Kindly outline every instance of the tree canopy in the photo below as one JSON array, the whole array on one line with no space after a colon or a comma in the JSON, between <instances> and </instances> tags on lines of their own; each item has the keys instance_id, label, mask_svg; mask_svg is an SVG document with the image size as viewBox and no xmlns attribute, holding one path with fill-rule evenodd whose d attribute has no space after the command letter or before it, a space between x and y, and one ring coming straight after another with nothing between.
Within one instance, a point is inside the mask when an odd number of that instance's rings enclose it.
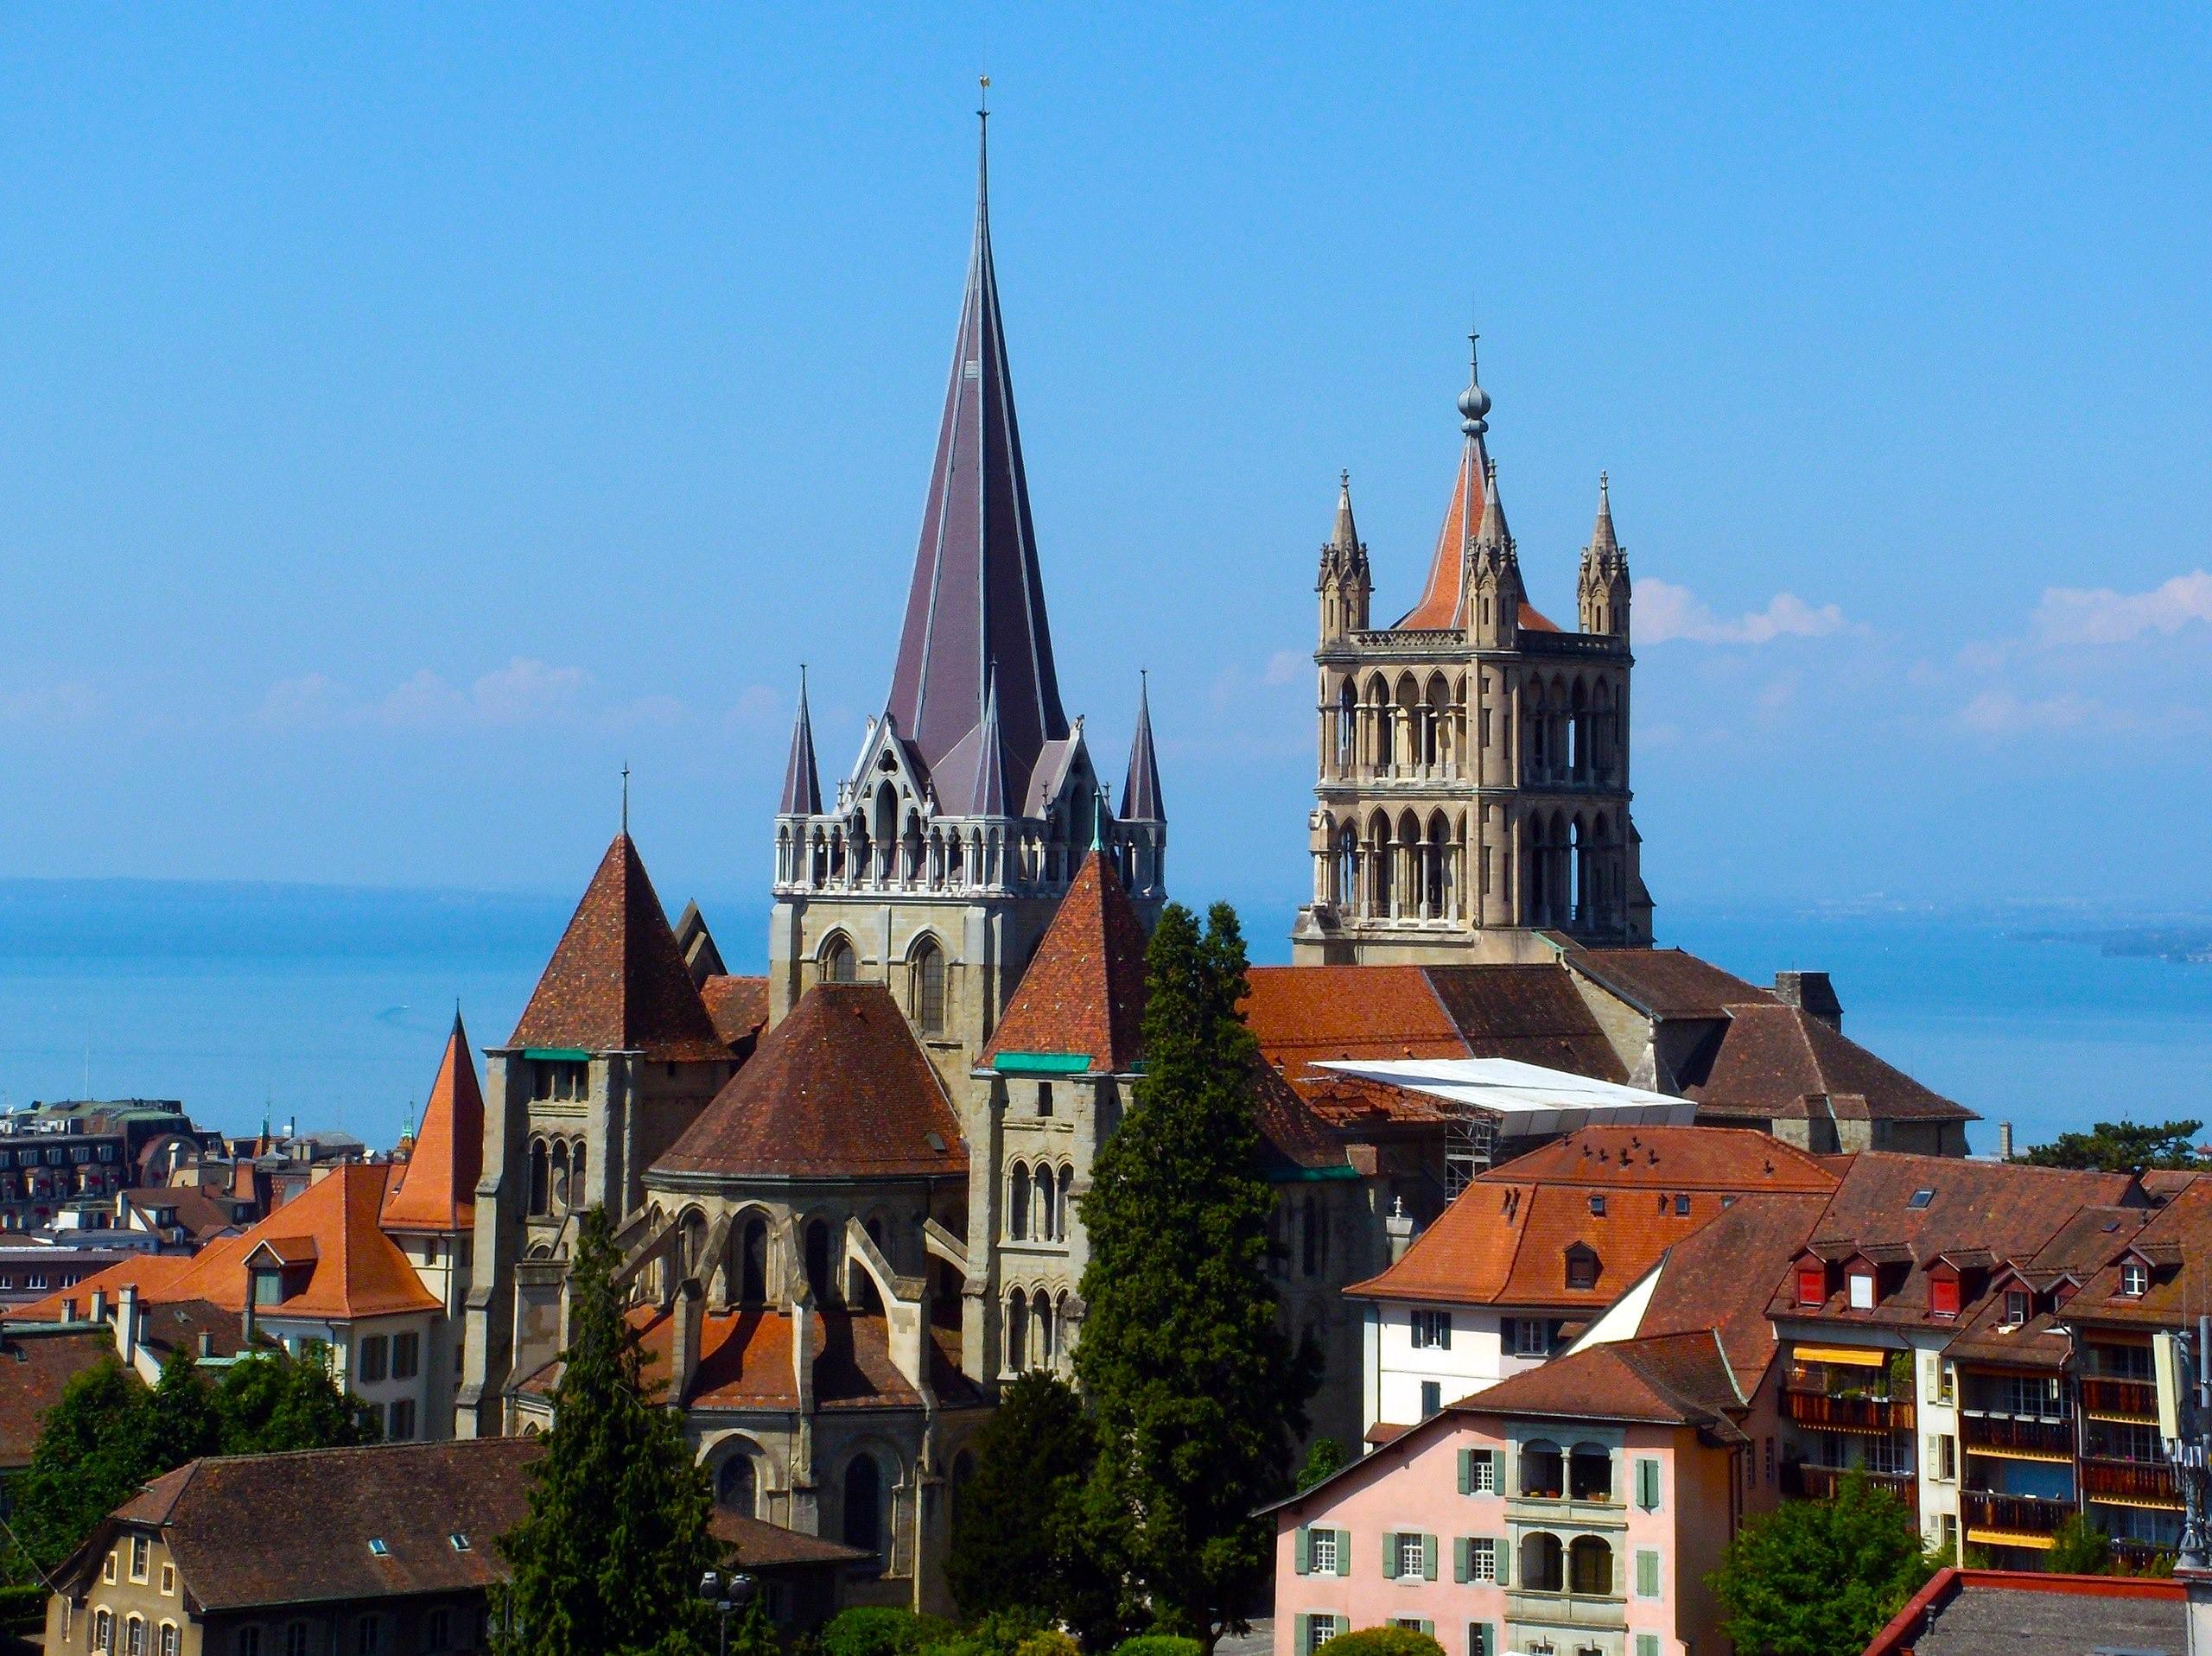
<instances>
[{"instance_id":1,"label":"tree canopy","mask_svg":"<svg viewBox=\"0 0 2212 1656\"><path fill-rule=\"evenodd\" d=\"M613 1277L620 1260L605 1209L594 1207L582 1218L571 1264L569 1306L569 1340L552 1394L554 1422L533 1471L528 1514L498 1545L511 1568L511 1580L493 1591L494 1642L502 1656L679 1656L713 1643L711 1613L696 1594L703 1573L720 1561L709 1526L712 1502L707 1478L684 1440L681 1413L649 1396L643 1373L645 1360Z\"/></svg>"},{"instance_id":2,"label":"tree canopy","mask_svg":"<svg viewBox=\"0 0 2212 1656\"><path fill-rule=\"evenodd\" d=\"M1845 1478L1834 1499L1790 1501L1772 1513L1750 1519L1729 1545L1720 1566L1707 1580L1723 1610L1723 1631L1738 1650L1781 1656L1855 1656L1933 1573L1938 1563L1923 1551L1909 1514L1897 1499L1855 1471Z\"/></svg>"},{"instance_id":3,"label":"tree canopy","mask_svg":"<svg viewBox=\"0 0 2212 1656\"><path fill-rule=\"evenodd\" d=\"M1100 1151L1081 1210L1092 1252L1081 1286L1087 1310L1075 1365L1100 1446L1086 1501L1089 1543L1160 1631L1196 1636L1210 1649L1224 1631L1243 1629L1243 1609L1266 1579L1273 1559L1273 1525L1255 1510L1289 1489L1290 1455L1314 1380L1313 1359L1286 1339L1266 1272L1267 1228L1274 1197L1260 1171L1253 1087L1258 1050L1236 1008L1245 992L1245 950L1234 910L1215 904L1203 931L1187 908L1166 905L1147 949L1148 998L1141 1027L1146 1064L1128 1115Z\"/></svg>"},{"instance_id":4,"label":"tree canopy","mask_svg":"<svg viewBox=\"0 0 2212 1656\"><path fill-rule=\"evenodd\" d=\"M2198 1154L2193 1140L2204 1124L2199 1120L2176 1120L2161 1123L2097 1122L2089 1132L2068 1132L2044 1144L2031 1146L2018 1158L2031 1164L2069 1169L2133 1172L2149 1169L2202 1169L2212 1159Z\"/></svg>"}]
</instances>

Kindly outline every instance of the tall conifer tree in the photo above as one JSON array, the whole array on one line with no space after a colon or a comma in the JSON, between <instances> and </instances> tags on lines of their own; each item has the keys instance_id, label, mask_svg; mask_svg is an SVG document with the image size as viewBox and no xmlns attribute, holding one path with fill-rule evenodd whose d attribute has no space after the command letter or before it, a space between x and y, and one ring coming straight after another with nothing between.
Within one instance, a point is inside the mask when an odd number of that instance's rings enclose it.
<instances>
[{"instance_id":1,"label":"tall conifer tree","mask_svg":"<svg viewBox=\"0 0 2212 1656\"><path fill-rule=\"evenodd\" d=\"M1284 1337L1266 1273L1267 1228L1274 1198L1259 1169L1253 1080L1258 1050L1236 1010L1245 991L1245 951L1234 910L1214 904L1203 933L1189 910L1168 904L1147 948L1148 999L1142 1027L1146 1068L1127 1117L1102 1150L1081 1211L1092 1253L1082 1285L1087 1310L1075 1365L1099 1435L1099 1460L1088 1492L1094 1539L1160 1627L1213 1643L1226 1631L1244 1631L1243 1613L1268 1577L1274 1526L1254 1510L1289 1488L1290 1455L1313 1383L1312 1366Z\"/></svg>"},{"instance_id":2,"label":"tall conifer tree","mask_svg":"<svg viewBox=\"0 0 2212 1656\"><path fill-rule=\"evenodd\" d=\"M528 1516L499 1544L512 1577L494 1596L495 1642L503 1656L677 1656L712 1645L709 1612L696 1592L702 1574L718 1560L709 1530L711 1493L683 1438L681 1415L648 1396L637 1333L625 1319L613 1274L620 1260L604 1209L594 1208L583 1217L571 1266L569 1344L552 1399L556 1418L535 1472Z\"/></svg>"}]
</instances>

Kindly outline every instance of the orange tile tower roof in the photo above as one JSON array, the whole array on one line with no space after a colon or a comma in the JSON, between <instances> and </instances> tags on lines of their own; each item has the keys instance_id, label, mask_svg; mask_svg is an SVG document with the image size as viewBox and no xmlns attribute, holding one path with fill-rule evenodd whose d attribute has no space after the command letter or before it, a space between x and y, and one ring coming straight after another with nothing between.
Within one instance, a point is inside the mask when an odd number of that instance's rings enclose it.
<instances>
[{"instance_id":1,"label":"orange tile tower roof","mask_svg":"<svg viewBox=\"0 0 2212 1656\"><path fill-rule=\"evenodd\" d=\"M587 1051L638 1050L655 1063L728 1059L731 1051L718 1036L632 841L625 831L615 838L595 872L507 1044L511 1047L582 1050Z\"/></svg>"},{"instance_id":2,"label":"orange tile tower roof","mask_svg":"<svg viewBox=\"0 0 2212 1656\"><path fill-rule=\"evenodd\" d=\"M1466 547L1483 531L1489 458L1480 429L1468 433L1455 473L1453 488L1433 556L1430 572L1418 603L1395 625L1399 629L1433 630L1464 626L1466 619L1463 584ZM1557 633L1560 628L1524 601L1520 609L1519 624L1524 629Z\"/></svg>"},{"instance_id":3,"label":"orange tile tower roof","mask_svg":"<svg viewBox=\"0 0 2212 1656\"><path fill-rule=\"evenodd\" d=\"M291 1294L276 1304L257 1308L265 1315L340 1320L441 1309L397 1244L378 1227L390 1164L342 1164L242 1234L216 1240L194 1257L152 1256L124 1262L12 1314L27 1321L57 1321L67 1298L82 1312L95 1289L117 1297L124 1286L135 1285L146 1304L200 1300L232 1313L243 1313L250 1287L250 1262L270 1261L287 1266L304 1277Z\"/></svg>"},{"instance_id":4,"label":"orange tile tower roof","mask_svg":"<svg viewBox=\"0 0 2212 1656\"><path fill-rule=\"evenodd\" d=\"M484 1103L459 1009L408 1160L395 1165L385 1196L381 1221L387 1229L452 1233L472 1226L475 1186L481 1171Z\"/></svg>"},{"instance_id":5,"label":"orange tile tower roof","mask_svg":"<svg viewBox=\"0 0 2212 1656\"><path fill-rule=\"evenodd\" d=\"M966 1174L969 1163L957 1119L937 1072L888 991L880 984L818 984L806 992L787 1016L764 1036L753 1056L654 1164L652 1171L779 1177L909 1177Z\"/></svg>"},{"instance_id":6,"label":"orange tile tower roof","mask_svg":"<svg viewBox=\"0 0 2212 1656\"><path fill-rule=\"evenodd\" d=\"M1146 998L1145 933L1111 860L1096 849L1087 855L1025 972L981 1062L988 1068L1001 1053L1049 1053L1087 1055L1091 1073L1129 1073L1140 1057L1140 1029Z\"/></svg>"}]
</instances>

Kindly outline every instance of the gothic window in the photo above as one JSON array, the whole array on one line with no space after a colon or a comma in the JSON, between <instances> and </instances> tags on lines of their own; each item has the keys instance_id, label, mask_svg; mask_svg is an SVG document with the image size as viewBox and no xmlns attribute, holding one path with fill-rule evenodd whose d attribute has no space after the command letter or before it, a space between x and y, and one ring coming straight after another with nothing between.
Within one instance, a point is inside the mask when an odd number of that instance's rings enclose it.
<instances>
[{"instance_id":1,"label":"gothic window","mask_svg":"<svg viewBox=\"0 0 2212 1656\"><path fill-rule=\"evenodd\" d=\"M1069 1315L1069 1295L1064 1291L1058 1296L1054 1304L1054 1325L1058 1349L1058 1365L1064 1371L1068 1366L1071 1353L1071 1338Z\"/></svg>"},{"instance_id":2,"label":"gothic window","mask_svg":"<svg viewBox=\"0 0 2212 1656\"><path fill-rule=\"evenodd\" d=\"M882 1548L881 1475L874 1456L863 1451L848 1463L843 1481L842 1539L845 1545L871 1555L880 1555Z\"/></svg>"},{"instance_id":3,"label":"gothic window","mask_svg":"<svg viewBox=\"0 0 2212 1656\"><path fill-rule=\"evenodd\" d=\"M698 1272L702 1266L708 1234L707 1221L702 1212L695 1208L686 1211L679 1220L680 1251L677 1261L680 1272L686 1275Z\"/></svg>"},{"instance_id":4,"label":"gothic window","mask_svg":"<svg viewBox=\"0 0 2212 1656\"><path fill-rule=\"evenodd\" d=\"M1057 1188L1052 1167L1041 1164L1036 1170L1034 1182L1039 1215L1036 1229L1039 1240L1055 1240L1058 1234L1056 1196Z\"/></svg>"},{"instance_id":5,"label":"gothic window","mask_svg":"<svg viewBox=\"0 0 2212 1656\"><path fill-rule=\"evenodd\" d=\"M925 1034L939 1034L944 1027L945 967L944 955L933 941L925 940L917 949L912 964L915 1021Z\"/></svg>"},{"instance_id":6,"label":"gothic window","mask_svg":"<svg viewBox=\"0 0 2212 1656\"><path fill-rule=\"evenodd\" d=\"M1016 1162L1011 1169L1006 1223L1007 1235L1013 1240L1027 1240L1032 1190L1030 1171L1026 1163Z\"/></svg>"},{"instance_id":7,"label":"gothic window","mask_svg":"<svg viewBox=\"0 0 2212 1656\"><path fill-rule=\"evenodd\" d=\"M550 1184L550 1211L556 1214L566 1214L569 1204L569 1156L566 1142L556 1142L551 1148Z\"/></svg>"},{"instance_id":8,"label":"gothic window","mask_svg":"<svg viewBox=\"0 0 2212 1656\"><path fill-rule=\"evenodd\" d=\"M1064 1166L1059 1170L1058 1209L1059 1219L1058 1240L1065 1241L1069 1237L1072 1211L1072 1185L1074 1177L1071 1167Z\"/></svg>"},{"instance_id":9,"label":"gothic window","mask_svg":"<svg viewBox=\"0 0 2212 1656\"><path fill-rule=\"evenodd\" d=\"M831 1240L830 1226L826 1220L817 1218L809 1222L806 1228L804 1247L806 1277L811 1294L817 1305L834 1303L831 1292Z\"/></svg>"},{"instance_id":10,"label":"gothic window","mask_svg":"<svg viewBox=\"0 0 2212 1656\"><path fill-rule=\"evenodd\" d=\"M528 1211L531 1215L543 1215L549 1211L550 1166L548 1146L543 1139L532 1139L530 1148L529 1195Z\"/></svg>"},{"instance_id":11,"label":"gothic window","mask_svg":"<svg viewBox=\"0 0 2212 1656\"><path fill-rule=\"evenodd\" d=\"M590 1199L586 1177L586 1145L580 1139L571 1145L569 1183L570 1201L577 1205L590 1206Z\"/></svg>"},{"instance_id":12,"label":"gothic window","mask_svg":"<svg viewBox=\"0 0 2212 1656\"><path fill-rule=\"evenodd\" d=\"M1032 1366L1050 1370L1057 1366L1056 1324L1052 1303L1041 1290L1034 1296L1035 1350Z\"/></svg>"},{"instance_id":13,"label":"gothic window","mask_svg":"<svg viewBox=\"0 0 2212 1656\"><path fill-rule=\"evenodd\" d=\"M716 1479L716 1500L721 1507L738 1516L750 1518L757 1515L757 1480L753 1459L745 1450L734 1451L722 1463Z\"/></svg>"},{"instance_id":14,"label":"gothic window","mask_svg":"<svg viewBox=\"0 0 2212 1656\"><path fill-rule=\"evenodd\" d=\"M742 1232L740 1278L740 1300L743 1304L758 1305L766 1301L768 1227L766 1218L755 1215L746 1221Z\"/></svg>"},{"instance_id":15,"label":"gothic window","mask_svg":"<svg viewBox=\"0 0 2212 1656\"><path fill-rule=\"evenodd\" d=\"M1025 1291L1015 1289L1008 1302L1006 1336L1006 1368L1018 1374L1027 1367L1027 1351L1029 1335L1028 1302Z\"/></svg>"},{"instance_id":16,"label":"gothic window","mask_svg":"<svg viewBox=\"0 0 2212 1656\"><path fill-rule=\"evenodd\" d=\"M1336 849L1336 869L1333 894L1336 903L1347 908L1356 906L1357 898L1357 869L1358 841L1355 827L1347 823L1340 831Z\"/></svg>"},{"instance_id":17,"label":"gothic window","mask_svg":"<svg viewBox=\"0 0 2212 1656\"><path fill-rule=\"evenodd\" d=\"M849 984L857 981L857 956L850 942L840 936L831 943L823 958L823 980L834 984Z\"/></svg>"},{"instance_id":18,"label":"gothic window","mask_svg":"<svg viewBox=\"0 0 2212 1656\"><path fill-rule=\"evenodd\" d=\"M1348 678L1340 687L1336 713L1336 764L1339 773L1351 769L1356 765L1357 708L1355 689Z\"/></svg>"}]
</instances>

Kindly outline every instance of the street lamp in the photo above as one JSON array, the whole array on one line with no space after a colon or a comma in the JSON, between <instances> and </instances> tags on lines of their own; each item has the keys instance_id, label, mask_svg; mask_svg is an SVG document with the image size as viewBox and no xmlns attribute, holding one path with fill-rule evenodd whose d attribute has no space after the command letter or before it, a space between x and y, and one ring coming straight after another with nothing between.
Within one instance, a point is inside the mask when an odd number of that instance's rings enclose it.
<instances>
[{"instance_id":1,"label":"street lamp","mask_svg":"<svg viewBox=\"0 0 2212 1656\"><path fill-rule=\"evenodd\" d=\"M719 1619L719 1656L728 1656L728 1621L734 1611L741 1610L751 1602L757 1589L756 1579L747 1574L709 1570L702 1577L697 1595L715 1610Z\"/></svg>"}]
</instances>

